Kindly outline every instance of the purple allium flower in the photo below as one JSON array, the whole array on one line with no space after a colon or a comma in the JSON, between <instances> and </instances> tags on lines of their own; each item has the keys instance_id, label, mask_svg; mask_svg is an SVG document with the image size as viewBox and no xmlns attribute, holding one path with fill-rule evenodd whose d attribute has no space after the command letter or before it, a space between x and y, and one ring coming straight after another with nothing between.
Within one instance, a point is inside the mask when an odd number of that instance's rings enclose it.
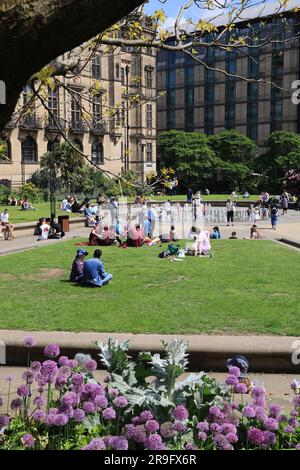
<instances>
[{"instance_id":1,"label":"purple allium flower","mask_svg":"<svg viewBox=\"0 0 300 470\"><path fill-rule=\"evenodd\" d=\"M264 432L257 428L253 427L252 427L248 430L247 435L248 439L251 444L256 445L260 445L264 443Z\"/></svg>"},{"instance_id":2,"label":"purple allium flower","mask_svg":"<svg viewBox=\"0 0 300 470\"><path fill-rule=\"evenodd\" d=\"M11 376L7 376L5 380L8 382L12 382L13 381L13 377Z\"/></svg>"},{"instance_id":3,"label":"purple allium flower","mask_svg":"<svg viewBox=\"0 0 300 470\"><path fill-rule=\"evenodd\" d=\"M54 381L55 377L58 371L58 368L55 362L50 360L48 360L42 363L40 374L45 378L47 383L55 382Z\"/></svg>"},{"instance_id":4,"label":"purple allium flower","mask_svg":"<svg viewBox=\"0 0 300 470\"><path fill-rule=\"evenodd\" d=\"M230 423L226 423L221 426L220 432L226 435L226 434L231 433L235 433L235 435L237 431L237 427Z\"/></svg>"},{"instance_id":5,"label":"purple allium flower","mask_svg":"<svg viewBox=\"0 0 300 470\"><path fill-rule=\"evenodd\" d=\"M238 437L235 432L230 432L225 436L227 440L230 444L236 443L234 442L238 442Z\"/></svg>"},{"instance_id":6,"label":"purple allium flower","mask_svg":"<svg viewBox=\"0 0 300 470\"><path fill-rule=\"evenodd\" d=\"M248 390L248 388L246 384L242 383L238 383L235 388L235 392L239 394L247 394Z\"/></svg>"},{"instance_id":7,"label":"purple allium flower","mask_svg":"<svg viewBox=\"0 0 300 470\"><path fill-rule=\"evenodd\" d=\"M298 393L298 391L300 388L300 381L299 381L296 379L295 378L291 384L291 388L294 392L295 390L295 393Z\"/></svg>"},{"instance_id":8,"label":"purple allium flower","mask_svg":"<svg viewBox=\"0 0 300 470\"><path fill-rule=\"evenodd\" d=\"M73 392L66 392L62 398L61 401L62 404L68 406L72 406L76 403L77 397L75 393Z\"/></svg>"},{"instance_id":9,"label":"purple allium flower","mask_svg":"<svg viewBox=\"0 0 300 470\"><path fill-rule=\"evenodd\" d=\"M152 434L146 439L145 444L145 449L150 450L162 450L165 448L162 442L162 439L160 435L156 434Z\"/></svg>"},{"instance_id":10,"label":"purple allium flower","mask_svg":"<svg viewBox=\"0 0 300 470\"><path fill-rule=\"evenodd\" d=\"M39 386L39 387L43 387L47 384L47 380L41 373L37 373L36 377L35 378L36 381Z\"/></svg>"},{"instance_id":11,"label":"purple allium flower","mask_svg":"<svg viewBox=\"0 0 300 470\"><path fill-rule=\"evenodd\" d=\"M44 355L49 358L54 358L60 355L60 350L58 345L56 344L50 344L46 346L44 350Z\"/></svg>"},{"instance_id":12,"label":"purple allium flower","mask_svg":"<svg viewBox=\"0 0 300 470\"><path fill-rule=\"evenodd\" d=\"M229 449L230 446L225 436L221 434L218 434L214 436L213 440L215 445L217 449L221 450L225 450Z\"/></svg>"},{"instance_id":13,"label":"purple allium flower","mask_svg":"<svg viewBox=\"0 0 300 470\"><path fill-rule=\"evenodd\" d=\"M67 365L64 365L60 367L58 372L59 376L61 376L67 378L71 377L72 373L72 369Z\"/></svg>"},{"instance_id":14,"label":"purple allium flower","mask_svg":"<svg viewBox=\"0 0 300 470\"><path fill-rule=\"evenodd\" d=\"M32 448L34 445L36 440L31 434L27 433L28 434L23 435L21 439L23 445L28 448Z\"/></svg>"},{"instance_id":15,"label":"purple allium flower","mask_svg":"<svg viewBox=\"0 0 300 470\"><path fill-rule=\"evenodd\" d=\"M287 422L288 420L287 416L285 415L280 415L278 419L279 422Z\"/></svg>"},{"instance_id":16,"label":"purple allium flower","mask_svg":"<svg viewBox=\"0 0 300 470\"><path fill-rule=\"evenodd\" d=\"M221 428L221 426L220 425L216 423L213 423L210 425L210 429L212 433L219 433Z\"/></svg>"},{"instance_id":17,"label":"purple allium flower","mask_svg":"<svg viewBox=\"0 0 300 470\"><path fill-rule=\"evenodd\" d=\"M186 431L187 427L182 421L176 421L173 425L173 430L177 431L179 433L184 433Z\"/></svg>"},{"instance_id":18,"label":"purple allium flower","mask_svg":"<svg viewBox=\"0 0 300 470\"><path fill-rule=\"evenodd\" d=\"M290 412L290 415L293 417L297 417L299 413L297 412L299 411L293 410Z\"/></svg>"},{"instance_id":19,"label":"purple allium flower","mask_svg":"<svg viewBox=\"0 0 300 470\"><path fill-rule=\"evenodd\" d=\"M265 396L265 391L264 387L260 386L257 386L252 389L251 394L252 398L256 399L259 398L264 398Z\"/></svg>"},{"instance_id":20,"label":"purple allium flower","mask_svg":"<svg viewBox=\"0 0 300 470\"><path fill-rule=\"evenodd\" d=\"M151 432L149 433L154 433L158 431L160 427L159 423L155 420L150 420L145 423L145 427L146 431Z\"/></svg>"},{"instance_id":21,"label":"purple allium flower","mask_svg":"<svg viewBox=\"0 0 300 470\"><path fill-rule=\"evenodd\" d=\"M35 373L39 372L41 368L41 363L38 361L33 361L31 364L31 365L30 369Z\"/></svg>"},{"instance_id":22,"label":"purple allium flower","mask_svg":"<svg viewBox=\"0 0 300 470\"><path fill-rule=\"evenodd\" d=\"M13 399L10 406L13 411L19 410L21 409L23 405L23 401L19 398L15 399Z\"/></svg>"},{"instance_id":23,"label":"purple allium flower","mask_svg":"<svg viewBox=\"0 0 300 470\"><path fill-rule=\"evenodd\" d=\"M91 359L92 360L88 360L85 364L85 367L86 371L91 372L95 371L97 368L97 363L96 361Z\"/></svg>"},{"instance_id":24,"label":"purple allium flower","mask_svg":"<svg viewBox=\"0 0 300 470\"><path fill-rule=\"evenodd\" d=\"M234 401L234 402L231 403L231 406L232 410L237 410L239 408L239 404L238 403Z\"/></svg>"},{"instance_id":25,"label":"purple allium flower","mask_svg":"<svg viewBox=\"0 0 300 470\"><path fill-rule=\"evenodd\" d=\"M153 419L153 415L150 411L146 410L141 413L139 418L137 417L140 423L144 423L145 422ZM133 424L134 422L134 417L132 420ZM139 423L134 423L137 424Z\"/></svg>"},{"instance_id":26,"label":"purple allium flower","mask_svg":"<svg viewBox=\"0 0 300 470\"><path fill-rule=\"evenodd\" d=\"M198 439L203 442L205 442L207 439L207 434L204 432L200 431L198 434Z\"/></svg>"},{"instance_id":27,"label":"purple allium flower","mask_svg":"<svg viewBox=\"0 0 300 470\"><path fill-rule=\"evenodd\" d=\"M78 367L78 361L76 359L73 359L69 360L68 366L72 369L74 369Z\"/></svg>"},{"instance_id":28,"label":"purple allium flower","mask_svg":"<svg viewBox=\"0 0 300 470\"><path fill-rule=\"evenodd\" d=\"M23 384L19 386L17 390L17 394L21 397L26 397L30 395L30 391L28 387L24 384Z\"/></svg>"},{"instance_id":29,"label":"purple allium flower","mask_svg":"<svg viewBox=\"0 0 300 470\"><path fill-rule=\"evenodd\" d=\"M58 375L56 378L55 384L55 388L58 390L62 390L65 386L67 383L67 378L64 376Z\"/></svg>"},{"instance_id":30,"label":"purple allium flower","mask_svg":"<svg viewBox=\"0 0 300 470\"><path fill-rule=\"evenodd\" d=\"M88 401L83 404L83 408L86 413L91 413L95 411L95 407L93 403L94 402ZM108 419L113 419L111 418L105 418Z\"/></svg>"},{"instance_id":31,"label":"purple allium flower","mask_svg":"<svg viewBox=\"0 0 300 470\"><path fill-rule=\"evenodd\" d=\"M187 444L186 442L185 448L186 450L191 451L197 450L197 447L194 442L188 442Z\"/></svg>"},{"instance_id":32,"label":"purple allium flower","mask_svg":"<svg viewBox=\"0 0 300 470\"><path fill-rule=\"evenodd\" d=\"M300 395L295 395L295 397L294 397L292 402L295 408L296 408L300 407Z\"/></svg>"},{"instance_id":33,"label":"purple allium flower","mask_svg":"<svg viewBox=\"0 0 300 470\"><path fill-rule=\"evenodd\" d=\"M25 337L23 343L24 347L27 348L31 348L35 346L36 345L36 341L34 337L30 336L29 337Z\"/></svg>"},{"instance_id":34,"label":"purple allium flower","mask_svg":"<svg viewBox=\"0 0 300 470\"><path fill-rule=\"evenodd\" d=\"M69 419L72 419L74 415L74 410L72 406L62 406L59 408L59 412L66 415Z\"/></svg>"},{"instance_id":35,"label":"purple allium flower","mask_svg":"<svg viewBox=\"0 0 300 470\"><path fill-rule=\"evenodd\" d=\"M119 391L115 388L109 387L108 389L108 393L112 398L116 398L119 394Z\"/></svg>"},{"instance_id":36,"label":"purple allium flower","mask_svg":"<svg viewBox=\"0 0 300 470\"><path fill-rule=\"evenodd\" d=\"M126 408L128 404L128 402L126 398L122 396L118 396L114 401L114 405L118 408Z\"/></svg>"},{"instance_id":37,"label":"purple allium flower","mask_svg":"<svg viewBox=\"0 0 300 470\"><path fill-rule=\"evenodd\" d=\"M134 416L136 417L133 417L131 421L133 423L131 424L137 425L141 423L142 423L142 422L139 416Z\"/></svg>"},{"instance_id":38,"label":"purple allium flower","mask_svg":"<svg viewBox=\"0 0 300 470\"><path fill-rule=\"evenodd\" d=\"M8 425L10 421L10 417L7 415L3 415L5 414L1 415L0 416L0 429L4 428L4 427L8 426Z\"/></svg>"},{"instance_id":39,"label":"purple allium flower","mask_svg":"<svg viewBox=\"0 0 300 470\"><path fill-rule=\"evenodd\" d=\"M243 416L244 416L249 419L252 418L254 418L256 416L256 412L255 408L250 405L246 405L243 409L243 413L242 411Z\"/></svg>"},{"instance_id":40,"label":"purple allium flower","mask_svg":"<svg viewBox=\"0 0 300 470\"><path fill-rule=\"evenodd\" d=\"M92 451L99 450L105 450L106 448L105 444L103 439L99 438L94 438L89 444L82 448L84 449L81 450L88 450Z\"/></svg>"},{"instance_id":41,"label":"purple allium flower","mask_svg":"<svg viewBox=\"0 0 300 470\"><path fill-rule=\"evenodd\" d=\"M274 431L278 430L278 421L273 418L267 418L266 420L265 418L264 424L263 422L265 429L267 429L269 431Z\"/></svg>"},{"instance_id":42,"label":"purple allium flower","mask_svg":"<svg viewBox=\"0 0 300 470\"><path fill-rule=\"evenodd\" d=\"M161 425L161 427L160 432L163 437L167 439L171 439L175 435L175 431L173 429L173 424L170 422L166 422Z\"/></svg>"},{"instance_id":43,"label":"purple allium flower","mask_svg":"<svg viewBox=\"0 0 300 470\"><path fill-rule=\"evenodd\" d=\"M133 440L138 443L144 443L147 437L146 431L144 425L137 425L134 430L134 433Z\"/></svg>"},{"instance_id":44,"label":"purple allium flower","mask_svg":"<svg viewBox=\"0 0 300 470\"><path fill-rule=\"evenodd\" d=\"M291 417L288 421L288 424L294 427L295 428L296 428L300 425L299 424L298 420L294 417L292 419Z\"/></svg>"},{"instance_id":45,"label":"purple allium flower","mask_svg":"<svg viewBox=\"0 0 300 470\"><path fill-rule=\"evenodd\" d=\"M134 439L135 431L135 426L133 424L129 424L125 426L125 436L128 438L126 439L132 440Z\"/></svg>"},{"instance_id":46,"label":"purple allium flower","mask_svg":"<svg viewBox=\"0 0 300 470\"><path fill-rule=\"evenodd\" d=\"M229 370L229 374L232 375L236 376L238 379L240 376L240 370L239 368L235 366L230 366L228 370Z\"/></svg>"},{"instance_id":47,"label":"purple allium flower","mask_svg":"<svg viewBox=\"0 0 300 470\"><path fill-rule=\"evenodd\" d=\"M209 424L207 422L203 421L204 422L199 422L196 427L199 431L204 432L210 431L209 430Z\"/></svg>"},{"instance_id":48,"label":"purple allium flower","mask_svg":"<svg viewBox=\"0 0 300 470\"><path fill-rule=\"evenodd\" d=\"M264 397L260 397L262 398L256 398L253 402L253 406L258 407L265 408L266 404L266 401Z\"/></svg>"},{"instance_id":49,"label":"purple allium flower","mask_svg":"<svg viewBox=\"0 0 300 470\"><path fill-rule=\"evenodd\" d=\"M105 396L99 395L97 397L96 395L94 402L95 406L100 408L103 409L107 408L108 404L108 401Z\"/></svg>"},{"instance_id":50,"label":"purple allium flower","mask_svg":"<svg viewBox=\"0 0 300 470\"><path fill-rule=\"evenodd\" d=\"M255 412L256 412L255 416L257 420L261 421L265 421L266 417L265 410L263 407L256 406L258 407L255 407Z\"/></svg>"},{"instance_id":51,"label":"purple allium flower","mask_svg":"<svg viewBox=\"0 0 300 470\"><path fill-rule=\"evenodd\" d=\"M73 375L71 379L72 384L76 387L80 387L84 382L84 376L82 374L78 373L77 373Z\"/></svg>"},{"instance_id":52,"label":"purple allium flower","mask_svg":"<svg viewBox=\"0 0 300 470\"><path fill-rule=\"evenodd\" d=\"M66 356L61 356L58 361L59 366L68 366L69 364L69 358Z\"/></svg>"},{"instance_id":53,"label":"purple allium flower","mask_svg":"<svg viewBox=\"0 0 300 470\"><path fill-rule=\"evenodd\" d=\"M300 450L300 443L298 444L297 444L295 448L296 450Z\"/></svg>"},{"instance_id":54,"label":"purple allium flower","mask_svg":"<svg viewBox=\"0 0 300 470\"><path fill-rule=\"evenodd\" d=\"M111 407L109 407L105 409L102 414L104 419L107 420L114 420L116 418L116 414L115 410Z\"/></svg>"},{"instance_id":55,"label":"purple allium flower","mask_svg":"<svg viewBox=\"0 0 300 470\"><path fill-rule=\"evenodd\" d=\"M46 413L42 410L39 409L35 411L32 416L35 421L41 422L45 422L46 420Z\"/></svg>"},{"instance_id":56,"label":"purple allium flower","mask_svg":"<svg viewBox=\"0 0 300 470\"><path fill-rule=\"evenodd\" d=\"M85 414L84 410L77 408L79 409L74 410L74 414L73 418L75 422L83 422L85 418Z\"/></svg>"},{"instance_id":57,"label":"purple allium flower","mask_svg":"<svg viewBox=\"0 0 300 470\"><path fill-rule=\"evenodd\" d=\"M264 432L264 444L271 446L275 444L276 442L276 437L275 433L271 432L269 430Z\"/></svg>"},{"instance_id":58,"label":"purple allium flower","mask_svg":"<svg viewBox=\"0 0 300 470\"><path fill-rule=\"evenodd\" d=\"M220 415L221 411L219 407L214 405L209 408L209 414L216 418L218 418Z\"/></svg>"},{"instance_id":59,"label":"purple allium flower","mask_svg":"<svg viewBox=\"0 0 300 470\"><path fill-rule=\"evenodd\" d=\"M178 405L172 412L173 417L177 420L179 421L183 421L189 418L189 413L185 406L181 405Z\"/></svg>"},{"instance_id":60,"label":"purple allium flower","mask_svg":"<svg viewBox=\"0 0 300 470\"><path fill-rule=\"evenodd\" d=\"M63 413L60 413L55 415L53 423L54 425L60 427L64 426L68 423L69 419L67 415Z\"/></svg>"},{"instance_id":61,"label":"purple allium flower","mask_svg":"<svg viewBox=\"0 0 300 470\"><path fill-rule=\"evenodd\" d=\"M34 376L35 377L33 373L29 370L27 371L25 371L22 375L22 379L28 384L33 384L34 380Z\"/></svg>"},{"instance_id":62,"label":"purple allium flower","mask_svg":"<svg viewBox=\"0 0 300 470\"><path fill-rule=\"evenodd\" d=\"M128 442L126 438L122 436L114 436L116 437L111 437L108 442L109 442L109 446L116 450L128 450Z\"/></svg>"},{"instance_id":63,"label":"purple allium flower","mask_svg":"<svg viewBox=\"0 0 300 470\"><path fill-rule=\"evenodd\" d=\"M294 433L295 429L291 426L289 426L289 425L285 427L284 430L285 433L290 433L288 434L293 433Z\"/></svg>"},{"instance_id":64,"label":"purple allium flower","mask_svg":"<svg viewBox=\"0 0 300 470\"><path fill-rule=\"evenodd\" d=\"M270 406L270 417L277 419L280 415L281 411L281 406L279 404L273 403Z\"/></svg>"},{"instance_id":65,"label":"purple allium flower","mask_svg":"<svg viewBox=\"0 0 300 470\"><path fill-rule=\"evenodd\" d=\"M238 384L239 382L238 378L234 375L228 375L226 378L225 383L230 386L234 385L234 386Z\"/></svg>"}]
</instances>

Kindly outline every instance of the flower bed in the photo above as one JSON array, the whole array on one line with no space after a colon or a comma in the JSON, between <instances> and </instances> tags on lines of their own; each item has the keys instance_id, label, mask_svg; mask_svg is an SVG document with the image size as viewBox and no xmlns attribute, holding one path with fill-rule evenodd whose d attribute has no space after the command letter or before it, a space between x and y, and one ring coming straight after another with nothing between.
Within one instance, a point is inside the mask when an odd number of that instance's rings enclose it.
<instances>
[{"instance_id":1,"label":"flower bed","mask_svg":"<svg viewBox=\"0 0 300 470\"><path fill-rule=\"evenodd\" d=\"M46 347L44 351L46 358L43 362L30 362L30 350L35 344L34 338L25 338L24 343L28 351L28 366L22 377L24 382L17 389L18 398L10 400L11 378L8 379L8 406L0 416L0 449L68 450L72 449L95 450L187 450L300 449L300 382L295 380L291 385L294 391L293 408L289 415L283 414L280 405L274 403L267 407L265 388L258 386L250 387L240 379L240 369L231 366L225 385L221 385L204 373L190 376L182 382L177 380L187 367L187 346L184 342L176 340L169 344L164 343L165 357L147 352L141 353L136 364L128 355L128 344L110 340L106 345L98 344L101 364L108 368L108 374L103 383L96 382L93 375L98 364L88 356L79 353L74 360L60 355L59 347L53 344ZM251 397L250 403L245 403L245 396ZM0 398L0 406L5 406Z\"/></svg>"}]
</instances>

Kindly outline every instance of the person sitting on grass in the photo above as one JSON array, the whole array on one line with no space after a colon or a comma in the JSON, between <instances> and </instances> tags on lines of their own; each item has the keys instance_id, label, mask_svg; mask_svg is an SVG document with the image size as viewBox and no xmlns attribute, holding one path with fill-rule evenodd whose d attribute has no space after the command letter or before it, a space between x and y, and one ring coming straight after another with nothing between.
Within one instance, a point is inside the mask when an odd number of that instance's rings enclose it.
<instances>
[{"instance_id":1,"label":"person sitting on grass","mask_svg":"<svg viewBox=\"0 0 300 470\"><path fill-rule=\"evenodd\" d=\"M217 226L213 228L213 232L214 233L210 234L210 238L213 239L221 239L221 235L220 233L219 226L218 228Z\"/></svg>"},{"instance_id":2,"label":"person sitting on grass","mask_svg":"<svg viewBox=\"0 0 300 470\"><path fill-rule=\"evenodd\" d=\"M85 261L84 265L83 274L83 284L92 286L101 287L109 283L109 281L113 278L112 274L105 272L104 263L100 259L102 255L102 251L98 248L94 253L92 259Z\"/></svg>"},{"instance_id":3,"label":"person sitting on grass","mask_svg":"<svg viewBox=\"0 0 300 470\"><path fill-rule=\"evenodd\" d=\"M228 238L231 239L237 239L236 232L232 232L230 237Z\"/></svg>"},{"instance_id":4,"label":"person sitting on grass","mask_svg":"<svg viewBox=\"0 0 300 470\"><path fill-rule=\"evenodd\" d=\"M95 217L92 212L91 207L89 203L88 202L85 206L83 213L86 220L86 225L88 226L95 223Z\"/></svg>"},{"instance_id":5,"label":"person sitting on grass","mask_svg":"<svg viewBox=\"0 0 300 470\"><path fill-rule=\"evenodd\" d=\"M140 225L138 223L134 228L130 228L128 231L128 235L126 243L127 246L132 247L141 247L144 243L144 233Z\"/></svg>"},{"instance_id":6,"label":"person sitting on grass","mask_svg":"<svg viewBox=\"0 0 300 470\"><path fill-rule=\"evenodd\" d=\"M22 203L21 210L23 211L32 210L36 211L37 209L32 206L29 202L27 198L28 197L25 197Z\"/></svg>"},{"instance_id":7,"label":"person sitting on grass","mask_svg":"<svg viewBox=\"0 0 300 470\"><path fill-rule=\"evenodd\" d=\"M78 249L77 252L75 260L73 262L71 271L70 276L70 281L72 282L76 282L81 283L83 279L84 264L84 260L85 258L88 254L85 250L81 249Z\"/></svg>"}]
</instances>

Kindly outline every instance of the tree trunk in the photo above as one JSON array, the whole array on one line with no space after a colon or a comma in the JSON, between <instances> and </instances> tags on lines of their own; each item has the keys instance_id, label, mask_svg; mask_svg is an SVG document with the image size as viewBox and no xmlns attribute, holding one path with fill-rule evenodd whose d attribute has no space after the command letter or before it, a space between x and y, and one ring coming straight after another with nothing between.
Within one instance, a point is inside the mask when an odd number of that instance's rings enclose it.
<instances>
[{"instance_id":1,"label":"tree trunk","mask_svg":"<svg viewBox=\"0 0 300 470\"><path fill-rule=\"evenodd\" d=\"M32 75L61 54L70 50L101 32L129 13L136 7L143 3L142 0L0 0L0 81L4 81L6 88L6 105L0 104L0 132L8 122L13 112L23 87Z\"/></svg>"}]
</instances>

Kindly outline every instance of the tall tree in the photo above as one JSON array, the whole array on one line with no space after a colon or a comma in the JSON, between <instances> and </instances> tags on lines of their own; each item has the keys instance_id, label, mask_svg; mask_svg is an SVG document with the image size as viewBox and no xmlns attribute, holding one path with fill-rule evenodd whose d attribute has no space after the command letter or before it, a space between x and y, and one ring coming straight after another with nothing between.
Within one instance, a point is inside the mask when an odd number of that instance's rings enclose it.
<instances>
[{"instance_id":1,"label":"tall tree","mask_svg":"<svg viewBox=\"0 0 300 470\"><path fill-rule=\"evenodd\" d=\"M126 15L143 2L139 0L88 0L0 0L0 80L5 82L7 89L7 105L0 105L0 131L8 121L15 107L23 86L29 80L31 76L61 54L77 46L96 35Z\"/></svg>"}]
</instances>

